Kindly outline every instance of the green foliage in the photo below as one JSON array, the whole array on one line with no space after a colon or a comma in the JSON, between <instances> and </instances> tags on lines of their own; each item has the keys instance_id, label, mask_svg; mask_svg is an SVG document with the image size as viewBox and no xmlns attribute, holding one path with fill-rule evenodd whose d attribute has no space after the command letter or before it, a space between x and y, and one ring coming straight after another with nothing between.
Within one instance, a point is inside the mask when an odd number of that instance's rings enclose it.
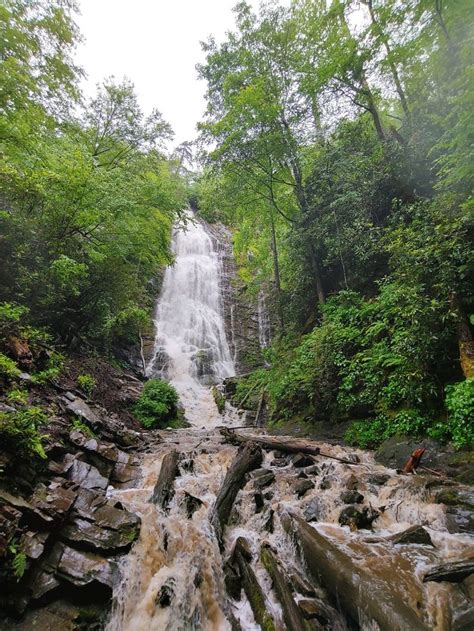
<instances>
[{"instance_id":1,"label":"green foliage","mask_svg":"<svg viewBox=\"0 0 474 631\"><path fill-rule=\"evenodd\" d=\"M82 374L77 377L77 381L78 387L86 393L90 397L92 394L95 387L97 383L95 379L92 375L88 374Z\"/></svg>"},{"instance_id":2,"label":"green foliage","mask_svg":"<svg viewBox=\"0 0 474 631\"><path fill-rule=\"evenodd\" d=\"M6 379L11 380L16 378L20 375L21 371L17 366L15 361L11 359L4 354L0 352L0 379Z\"/></svg>"},{"instance_id":3,"label":"green foliage","mask_svg":"<svg viewBox=\"0 0 474 631\"><path fill-rule=\"evenodd\" d=\"M0 413L0 437L4 448L21 457L38 456L44 460L46 457L42 442L43 435L40 428L48 421L46 414L39 407L26 407L14 412L4 413Z\"/></svg>"},{"instance_id":4,"label":"green foliage","mask_svg":"<svg viewBox=\"0 0 474 631\"><path fill-rule=\"evenodd\" d=\"M10 565L14 575L18 581L23 577L28 566L28 562L26 554L22 551L18 551L18 545L16 541L13 541L9 544L8 549L9 555L11 556Z\"/></svg>"},{"instance_id":5,"label":"green foliage","mask_svg":"<svg viewBox=\"0 0 474 631\"><path fill-rule=\"evenodd\" d=\"M39 384L43 385L48 383L53 382L59 377L63 368L64 360L64 355L57 352L52 352L48 360L47 367L43 370L35 373L32 377L33 382Z\"/></svg>"},{"instance_id":6,"label":"green foliage","mask_svg":"<svg viewBox=\"0 0 474 631\"><path fill-rule=\"evenodd\" d=\"M72 422L72 426L77 430L81 432L86 436L92 438L96 438L96 435L92 429L87 425L79 418L76 417Z\"/></svg>"},{"instance_id":7,"label":"green foliage","mask_svg":"<svg viewBox=\"0 0 474 631\"><path fill-rule=\"evenodd\" d=\"M26 405L28 402L28 391L19 389L14 389L9 391L7 395L7 399L9 403L22 405Z\"/></svg>"},{"instance_id":8,"label":"green foliage","mask_svg":"<svg viewBox=\"0 0 474 631\"><path fill-rule=\"evenodd\" d=\"M474 442L474 376L461 382L446 387L446 406L448 413L448 417L446 423L442 428L442 432L443 437L451 438L455 446L459 448L466 446L472 446ZM438 425L436 429L441 430Z\"/></svg>"},{"instance_id":9,"label":"green foliage","mask_svg":"<svg viewBox=\"0 0 474 631\"><path fill-rule=\"evenodd\" d=\"M169 421L173 421L176 417L177 413L178 395L174 387L170 384L162 380L156 379L152 379L145 383L143 391L138 401L134 407L134 413L138 420L146 427L150 429L165 426Z\"/></svg>"},{"instance_id":10,"label":"green foliage","mask_svg":"<svg viewBox=\"0 0 474 631\"><path fill-rule=\"evenodd\" d=\"M399 412L391 416L385 415L380 415L373 419L354 422L345 434L345 440L350 444L356 445L365 448L374 448L387 439L395 435L412 435L420 437L426 434L432 424L431 420L420 415L418 411L407 409Z\"/></svg>"}]
</instances>

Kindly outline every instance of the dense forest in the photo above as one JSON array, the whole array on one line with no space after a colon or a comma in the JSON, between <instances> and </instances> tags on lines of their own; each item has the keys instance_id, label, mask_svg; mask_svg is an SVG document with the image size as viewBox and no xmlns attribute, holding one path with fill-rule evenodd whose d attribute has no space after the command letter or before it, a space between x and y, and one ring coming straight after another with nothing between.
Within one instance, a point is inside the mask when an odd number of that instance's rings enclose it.
<instances>
[{"instance_id":1,"label":"dense forest","mask_svg":"<svg viewBox=\"0 0 474 631\"><path fill-rule=\"evenodd\" d=\"M130 81L105 80L92 99L85 99L78 88L83 71L74 64L74 49L82 39L75 23L76 3L62 0L29 2L12 0L1 6L1 145L0 326L3 339L0 357L1 381L16 394L15 379L21 371L15 360L24 347L38 355L45 342L61 349L38 363L39 381L55 377L64 355L77 350L113 354L118 345L133 341L149 324L157 273L172 262L171 228L189 202L207 222L222 222L231 228L239 274L249 296L265 294L272 323L272 341L259 368L238 385L241 400L251 391L264 393L272 421L354 421L345 438L363 446L372 446L395 433L426 435L463 447L472 443L474 428L473 257L472 64L472 4L467 0L443 3L437 0L294 1L288 7L263 5L257 14L244 1L235 7L236 29L219 45L212 38L203 44L206 60L196 69L206 84L207 112L199 126L200 170L192 175L182 167L192 145L187 143L170 155L171 127L157 110L145 117Z\"/></svg>"},{"instance_id":2,"label":"dense forest","mask_svg":"<svg viewBox=\"0 0 474 631\"><path fill-rule=\"evenodd\" d=\"M176 146L171 126L157 108L147 112L131 79L108 77L86 96L85 70L78 66L80 0L0 0L0 630L77 631L219 631L345 629L464 631L474 628L473 466L474 416L474 4L472 0L287 0L236 4L232 30L203 42L196 77L206 100L195 138ZM119 12L143 38L156 4L173 37L183 23L170 19L164 2L81 2L94 16L98 5ZM222 0L177 0L178 9L198 6L206 17ZM99 26L128 51L114 20L108 15ZM174 68L175 49L155 63ZM157 84L161 94L178 86Z\"/></svg>"},{"instance_id":3,"label":"dense forest","mask_svg":"<svg viewBox=\"0 0 474 631\"><path fill-rule=\"evenodd\" d=\"M438 0L335 0L331 1L295 0L290 7L263 6L257 15L244 1L235 8L237 28L221 45L210 39L204 46L207 58L198 71L207 84L207 113L200 127L203 146L213 148L204 153L205 169L194 185L191 198L208 221L220 219L234 228L234 250L247 291L255 295L263 290L271 299L274 343L265 351L267 367L250 375L239 387L241 400L252 390L265 391L272 419L353 420L347 439L369 447L398 432L452 440L458 448L471 443L474 436L473 251L473 56L472 2L442 2Z\"/></svg>"}]
</instances>

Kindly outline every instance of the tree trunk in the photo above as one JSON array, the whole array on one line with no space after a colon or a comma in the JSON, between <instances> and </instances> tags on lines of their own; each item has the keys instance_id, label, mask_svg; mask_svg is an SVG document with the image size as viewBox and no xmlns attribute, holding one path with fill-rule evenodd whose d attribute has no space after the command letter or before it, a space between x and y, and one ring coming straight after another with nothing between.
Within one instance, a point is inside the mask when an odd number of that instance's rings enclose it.
<instances>
[{"instance_id":1,"label":"tree trunk","mask_svg":"<svg viewBox=\"0 0 474 631\"><path fill-rule=\"evenodd\" d=\"M264 544L261 549L261 560L272 579L274 588L282 607L284 620L288 629L295 631L306 631L306 628L303 616L300 610L293 599L292 591L284 575L279 566L277 558L271 548L268 544Z\"/></svg>"},{"instance_id":2,"label":"tree trunk","mask_svg":"<svg viewBox=\"0 0 474 631\"><path fill-rule=\"evenodd\" d=\"M179 461L179 453L175 450L173 450L164 456L160 470L159 476L152 495L149 501L155 504L166 510L166 509L174 494L173 486L174 480L179 473L178 465Z\"/></svg>"},{"instance_id":3,"label":"tree trunk","mask_svg":"<svg viewBox=\"0 0 474 631\"><path fill-rule=\"evenodd\" d=\"M367 5L372 23L378 33L387 53L388 62L394 81L401 105L406 117L409 118L410 114L406 97L402 85L398 70L395 64L391 59L391 50L388 38L386 34L383 31L377 20L375 13L373 9L373 4L372 0L364 0Z\"/></svg>"},{"instance_id":4,"label":"tree trunk","mask_svg":"<svg viewBox=\"0 0 474 631\"><path fill-rule=\"evenodd\" d=\"M474 341L468 320L462 308L459 298L455 292L452 292L450 297L451 309L456 318L456 326L461 368L466 379L474 376Z\"/></svg>"},{"instance_id":5,"label":"tree trunk","mask_svg":"<svg viewBox=\"0 0 474 631\"><path fill-rule=\"evenodd\" d=\"M236 542L234 550L233 557L238 566L243 587L251 606L256 621L260 626L263 631L276 631L275 622L266 607L264 595L253 570L250 565L247 551L249 547L245 539L239 537Z\"/></svg>"},{"instance_id":6,"label":"tree trunk","mask_svg":"<svg viewBox=\"0 0 474 631\"><path fill-rule=\"evenodd\" d=\"M238 492L244 485L246 473L260 466L262 459L262 452L260 447L252 442L250 442L239 449L225 477L216 499L211 518L211 522L215 529L221 550L223 547L223 533L231 512L235 498Z\"/></svg>"},{"instance_id":7,"label":"tree trunk","mask_svg":"<svg viewBox=\"0 0 474 631\"><path fill-rule=\"evenodd\" d=\"M389 554L387 561L381 556L377 565L371 565L371 572L359 564L355 564L352 557L296 515L284 513L281 517L283 527L294 539L312 577L326 588L334 600L347 616L356 623L360 620L360 610L377 622L381 629L389 629L393 631L428 631L428 627L407 604L405 588L394 584L393 565ZM415 585L417 580L415 576L413 580ZM421 587L419 589L421 599Z\"/></svg>"},{"instance_id":8,"label":"tree trunk","mask_svg":"<svg viewBox=\"0 0 474 631\"><path fill-rule=\"evenodd\" d=\"M275 288L277 293L278 313L281 329L284 332L284 320L281 290L281 285L279 264L277 244L276 233L273 212L271 208L270 209L271 244L273 258L274 276Z\"/></svg>"},{"instance_id":9,"label":"tree trunk","mask_svg":"<svg viewBox=\"0 0 474 631\"><path fill-rule=\"evenodd\" d=\"M302 453L312 455L319 455L320 449L316 445L312 445L310 441L295 439L282 440L282 439L266 436L265 437L255 436L246 437L239 434L226 428L221 428L220 431L226 441L235 444L245 445L254 443L266 450L275 450L287 453Z\"/></svg>"}]
</instances>

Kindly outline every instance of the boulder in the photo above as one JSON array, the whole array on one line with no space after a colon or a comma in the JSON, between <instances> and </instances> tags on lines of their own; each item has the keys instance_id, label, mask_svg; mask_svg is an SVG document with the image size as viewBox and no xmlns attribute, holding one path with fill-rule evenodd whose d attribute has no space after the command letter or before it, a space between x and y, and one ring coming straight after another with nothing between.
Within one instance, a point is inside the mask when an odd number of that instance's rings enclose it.
<instances>
[{"instance_id":1,"label":"boulder","mask_svg":"<svg viewBox=\"0 0 474 631\"><path fill-rule=\"evenodd\" d=\"M377 520L379 513L371 508L365 507L362 509L354 505L350 505L343 509L339 517L339 524L344 525L348 525L352 530L365 529L371 529L373 521Z\"/></svg>"},{"instance_id":2,"label":"boulder","mask_svg":"<svg viewBox=\"0 0 474 631\"><path fill-rule=\"evenodd\" d=\"M367 481L369 484L373 484L379 486L383 486L389 480L391 476L387 474L381 473L372 473L367 477Z\"/></svg>"},{"instance_id":3,"label":"boulder","mask_svg":"<svg viewBox=\"0 0 474 631\"><path fill-rule=\"evenodd\" d=\"M188 518L192 518L193 514L203 505L203 501L200 499L186 492L185 491L184 498L184 504Z\"/></svg>"},{"instance_id":4,"label":"boulder","mask_svg":"<svg viewBox=\"0 0 474 631\"><path fill-rule=\"evenodd\" d=\"M72 400L64 396L63 400L68 411L75 416L86 422L87 425L91 427L94 431L99 429L103 424L102 420L99 417L83 399L76 397Z\"/></svg>"},{"instance_id":5,"label":"boulder","mask_svg":"<svg viewBox=\"0 0 474 631\"><path fill-rule=\"evenodd\" d=\"M0 505L0 558L4 556L12 539L13 538L18 527L19 522L22 515L21 511L14 507L8 504Z\"/></svg>"},{"instance_id":6,"label":"boulder","mask_svg":"<svg viewBox=\"0 0 474 631\"><path fill-rule=\"evenodd\" d=\"M314 461L312 457L308 455L302 453L298 453L292 457L291 462L293 466L297 468L308 467L314 464Z\"/></svg>"},{"instance_id":7,"label":"boulder","mask_svg":"<svg viewBox=\"0 0 474 631\"><path fill-rule=\"evenodd\" d=\"M305 508L303 512L304 518L309 522L315 521L319 521L324 513L324 504L319 497L313 497L309 502Z\"/></svg>"},{"instance_id":8,"label":"boulder","mask_svg":"<svg viewBox=\"0 0 474 631\"><path fill-rule=\"evenodd\" d=\"M254 482L254 487L260 489L264 488L273 482L275 478L275 474L270 469L261 468L253 471L248 474L248 478Z\"/></svg>"},{"instance_id":9,"label":"boulder","mask_svg":"<svg viewBox=\"0 0 474 631\"><path fill-rule=\"evenodd\" d=\"M395 544L410 544L433 545L431 538L428 532L421 526L415 525L402 532L397 533L388 539Z\"/></svg>"},{"instance_id":10,"label":"boulder","mask_svg":"<svg viewBox=\"0 0 474 631\"><path fill-rule=\"evenodd\" d=\"M315 485L311 480L307 479L298 479L293 482L293 490L298 497L303 497L309 489L313 489Z\"/></svg>"},{"instance_id":11,"label":"boulder","mask_svg":"<svg viewBox=\"0 0 474 631\"><path fill-rule=\"evenodd\" d=\"M105 491L108 485L108 478L101 475L97 468L76 458L73 460L72 465L68 472L68 478L82 487L89 489L99 489Z\"/></svg>"},{"instance_id":12,"label":"boulder","mask_svg":"<svg viewBox=\"0 0 474 631\"><path fill-rule=\"evenodd\" d=\"M76 586L84 586L95 582L107 587L111 590L119 577L116 563L99 556L90 552L76 550L63 544L59 543L55 545L61 548L61 552L58 564L56 568L56 576L62 578Z\"/></svg>"},{"instance_id":13,"label":"boulder","mask_svg":"<svg viewBox=\"0 0 474 631\"><path fill-rule=\"evenodd\" d=\"M328 625L329 619L327 616L327 609L322 606L321 602L315 599L303 599L298 602L298 606L302 612L303 616L306 620L311 620L315 619L323 625Z\"/></svg>"},{"instance_id":14,"label":"boulder","mask_svg":"<svg viewBox=\"0 0 474 631\"><path fill-rule=\"evenodd\" d=\"M51 480L48 486L42 484L38 484L30 501L32 505L39 509L45 514L51 517L55 525L61 524L69 512L77 497L77 487L69 482L59 478Z\"/></svg>"},{"instance_id":15,"label":"boulder","mask_svg":"<svg viewBox=\"0 0 474 631\"><path fill-rule=\"evenodd\" d=\"M20 540L20 548L26 555L29 559L36 559L40 558L44 551L46 542L51 533L45 532L37 532L27 531L22 536Z\"/></svg>"},{"instance_id":16,"label":"boulder","mask_svg":"<svg viewBox=\"0 0 474 631\"><path fill-rule=\"evenodd\" d=\"M262 511L264 507L264 499L262 493L258 492L254 494L254 498L256 510L256 514Z\"/></svg>"},{"instance_id":17,"label":"boulder","mask_svg":"<svg viewBox=\"0 0 474 631\"><path fill-rule=\"evenodd\" d=\"M359 504L363 502L364 498L362 494L355 490L345 490L341 495L341 500L346 504Z\"/></svg>"}]
</instances>

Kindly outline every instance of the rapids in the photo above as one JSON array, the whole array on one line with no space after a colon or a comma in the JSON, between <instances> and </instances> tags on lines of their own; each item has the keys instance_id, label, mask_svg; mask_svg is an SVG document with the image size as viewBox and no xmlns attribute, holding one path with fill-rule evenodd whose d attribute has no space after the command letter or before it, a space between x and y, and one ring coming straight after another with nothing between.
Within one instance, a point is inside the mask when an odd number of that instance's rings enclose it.
<instances>
[{"instance_id":1,"label":"rapids","mask_svg":"<svg viewBox=\"0 0 474 631\"><path fill-rule=\"evenodd\" d=\"M424 628L445 631L456 628L453 618L468 610L473 590L472 582L463 587L447 583L421 583L425 569L443 561L463 559L474 555L473 540L466 534L448 532L446 506L434 502L432 488L439 482L425 476L402 476L375 463L370 453L334 445L319 445L327 455L358 459L361 464L353 466L317 456L316 467L303 474L289 460L276 462L274 452L265 452L262 466L274 472L275 480L260 492L265 496L263 509L256 511L256 481L249 481L237 496L230 522L225 532L225 551L221 553L209 519L215 498L238 448L223 442L218 426L242 425L242 419L227 402L224 414L218 414L209 386L234 373L234 365L226 338L221 302L219 257L203 225L189 215L187 228L174 230L175 263L166 272L155 316L156 334L155 351L148 367L148 375L167 377L178 389L190 428L156 432L156 440L147 444L142 463L142 482L139 488L109 489L109 494L142 518L141 536L121 565L123 581L115 591L113 609L106 627L108 631L189 630L218 631L230 629L259 630L244 592L240 601L231 600L225 592L223 564L238 536L245 536L253 551L252 566L267 599L266 607L276 621L277 629L284 629L282 610L267 573L258 557L263 541L270 542L287 574L295 574L312 585L323 616L307 628L341 630L351 628L340 611L330 603L323 589L312 580L278 518L286 511L312 520L310 524L342 550L353 565L353 572L368 571L377 584L417 610ZM337 522L344 505L340 494L355 487L363 497L363 504L381 512L372 530L353 531ZM166 512L149 502L165 454L175 448L181 453L180 474L174 482L175 494ZM435 545L393 545L387 537L412 525L424 525ZM295 492L295 483L302 479L309 479L314 485L300 499ZM380 628L360 611L358 625L367 631ZM200 500L191 516L188 511L189 495ZM304 589L294 589L295 601L304 600ZM261 431L247 428L244 433Z\"/></svg>"}]
</instances>

